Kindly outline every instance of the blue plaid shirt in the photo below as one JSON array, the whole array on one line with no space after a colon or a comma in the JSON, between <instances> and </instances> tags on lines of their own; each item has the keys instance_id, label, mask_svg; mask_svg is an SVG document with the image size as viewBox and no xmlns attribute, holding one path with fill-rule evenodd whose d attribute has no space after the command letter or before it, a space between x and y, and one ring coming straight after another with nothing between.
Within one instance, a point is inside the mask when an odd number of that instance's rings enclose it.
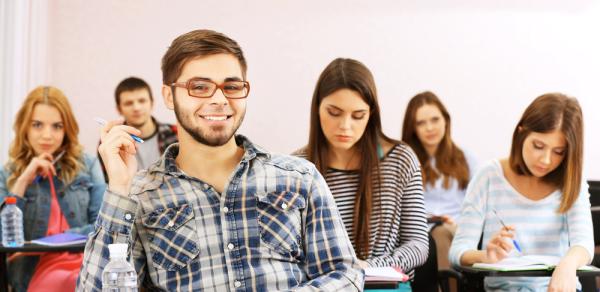
<instances>
[{"instance_id":1,"label":"blue plaid shirt","mask_svg":"<svg viewBox=\"0 0 600 292\"><path fill-rule=\"evenodd\" d=\"M169 147L160 161L137 174L130 191L130 196L126 197L107 191L92 235L86 245L84 260L77 284L77 291L100 291L103 267L108 263L108 243L129 243L131 260L138 274L138 284L151 290L181 291L252 291L297 290L355 291L362 290L364 275L355 260L355 255L332 196L323 178L313 165L302 159L289 156L269 154L242 136L236 136L236 141L245 149L245 154L235 170L224 191L220 194L211 186L182 172L174 162L179 150L177 143Z\"/></svg>"}]
</instances>

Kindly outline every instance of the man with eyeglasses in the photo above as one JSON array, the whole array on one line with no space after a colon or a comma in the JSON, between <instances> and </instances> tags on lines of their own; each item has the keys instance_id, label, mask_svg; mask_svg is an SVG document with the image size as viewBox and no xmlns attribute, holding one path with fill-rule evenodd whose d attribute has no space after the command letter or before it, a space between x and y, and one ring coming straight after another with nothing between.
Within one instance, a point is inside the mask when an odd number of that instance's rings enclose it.
<instances>
[{"instance_id":1,"label":"man with eyeglasses","mask_svg":"<svg viewBox=\"0 0 600 292\"><path fill-rule=\"evenodd\" d=\"M150 290L221 291L319 290L328 291L362 291L364 275L356 263L354 252L341 220L333 198L323 178L313 165L302 159L269 153L243 136L235 134L244 117L250 85L246 78L246 62L241 49L235 41L222 34L208 30L196 30L180 36L173 41L162 60L163 82L162 94L168 108L174 110L179 126L179 143L168 147L162 159L145 170L136 174L135 145L130 135L140 135L135 128L111 122L101 130L102 141L99 151L105 162L109 178L109 186L92 235L88 241L78 283L78 290L97 291L101 289L102 270L108 261L108 243L130 243L130 259L137 271L139 285Z\"/></svg>"}]
</instances>

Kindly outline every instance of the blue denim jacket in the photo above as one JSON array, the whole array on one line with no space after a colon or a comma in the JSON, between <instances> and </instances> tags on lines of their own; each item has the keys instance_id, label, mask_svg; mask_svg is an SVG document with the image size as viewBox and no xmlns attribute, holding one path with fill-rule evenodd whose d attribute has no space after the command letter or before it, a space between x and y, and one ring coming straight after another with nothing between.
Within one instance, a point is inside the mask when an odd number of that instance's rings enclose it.
<instances>
[{"instance_id":1,"label":"blue denim jacket","mask_svg":"<svg viewBox=\"0 0 600 292\"><path fill-rule=\"evenodd\" d=\"M87 234L94 230L93 224L97 217L106 187L98 159L84 153L83 157L84 167L70 184L66 185L54 176L54 182L57 198L62 211L70 227L69 232L81 234ZM18 198L17 204L23 213L24 235L26 241L46 236L47 232L51 198L50 185L48 179L43 179L36 183L28 186L23 198ZM35 256L18 257L9 264L9 280L15 291L25 291L36 267L39 257ZM0 170L0 200L4 201L5 197L10 195L6 182L11 173L10 165Z\"/></svg>"}]
</instances>

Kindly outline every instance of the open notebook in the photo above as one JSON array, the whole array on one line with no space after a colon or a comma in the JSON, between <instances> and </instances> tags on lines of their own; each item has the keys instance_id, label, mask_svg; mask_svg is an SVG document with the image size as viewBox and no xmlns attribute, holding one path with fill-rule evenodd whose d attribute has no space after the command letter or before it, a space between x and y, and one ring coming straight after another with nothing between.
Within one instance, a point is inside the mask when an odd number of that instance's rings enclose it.
<instances>
[{"instance_id":1,"label":"open notebook","mask_svg":"<svg viewBox=\"0 0 600 292\"><path fill-rule=\"evenodd\" d=\"M365 270L365 281L385 281L404 282L409 279L408 275L404 274L400 268L394 267L366 267Z\"/></svg>"},{"instance_id":2,"label":"open notebook","mask_svg":"<svg viewBox=\"0 0 600 292\"><path fill-rule=\"evenodd\" d=\"M409 279L408 275L404 274L399 267L366 267L365 270L365 289L394 289L398 288L398 283L405 282Z\"/></svg>"},{"instance_id":3,"label":"open notebook","mask_svg":"<svg viewBox=\"0 0 600 292\"><path fill-rule=\"evenodd\" d=\"M31 240L31 243L40 245L53 246L64 246L78 244L85 243L88 236L71 233L60 233L62 234L57 234L33 240Z\"/></svg>"},{"instance_id":4,"label":"open notebook","mask_svg":"<svg viewBox=\"0 0 600 292\"><path fill-rule=\"evenodd\" d=\"M553 269L559 263L561 258L556 256L534 255L526 255L524 256L510 257L493 264L481 263L477 263L473 264L473 268L501 271L515 271L538 270L544 270ZM578 270L597 270L598 268L591 266L583 266Z\"/></svg>"}]
</instances>

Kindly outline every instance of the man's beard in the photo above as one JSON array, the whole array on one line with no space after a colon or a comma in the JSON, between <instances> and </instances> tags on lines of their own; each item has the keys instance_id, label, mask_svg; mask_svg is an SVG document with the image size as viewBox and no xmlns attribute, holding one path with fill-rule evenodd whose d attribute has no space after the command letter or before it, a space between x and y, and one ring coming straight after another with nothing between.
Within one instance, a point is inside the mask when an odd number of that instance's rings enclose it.
<instances>
[{"instance_id":1,"label":"man's beard","mask_svg":"<svg viewBox=\"0 0 600 292\"><path fill-rule=\"evenodd\" d=\"M210 136L202 131L199 127L193 128L192 117L189 116L180 111L180 108L177 102L177 98L174 97L174 103L175 107L174 109L177 120L184 130L198 142L205 145L214 147L223 145L227 143L237 131L241 124L244 118L245 113L242 114L240 120L234 126L230 133L226 133L224 128L220 131L220 133L214 136Z\"/></svg>"}]
</instances>

